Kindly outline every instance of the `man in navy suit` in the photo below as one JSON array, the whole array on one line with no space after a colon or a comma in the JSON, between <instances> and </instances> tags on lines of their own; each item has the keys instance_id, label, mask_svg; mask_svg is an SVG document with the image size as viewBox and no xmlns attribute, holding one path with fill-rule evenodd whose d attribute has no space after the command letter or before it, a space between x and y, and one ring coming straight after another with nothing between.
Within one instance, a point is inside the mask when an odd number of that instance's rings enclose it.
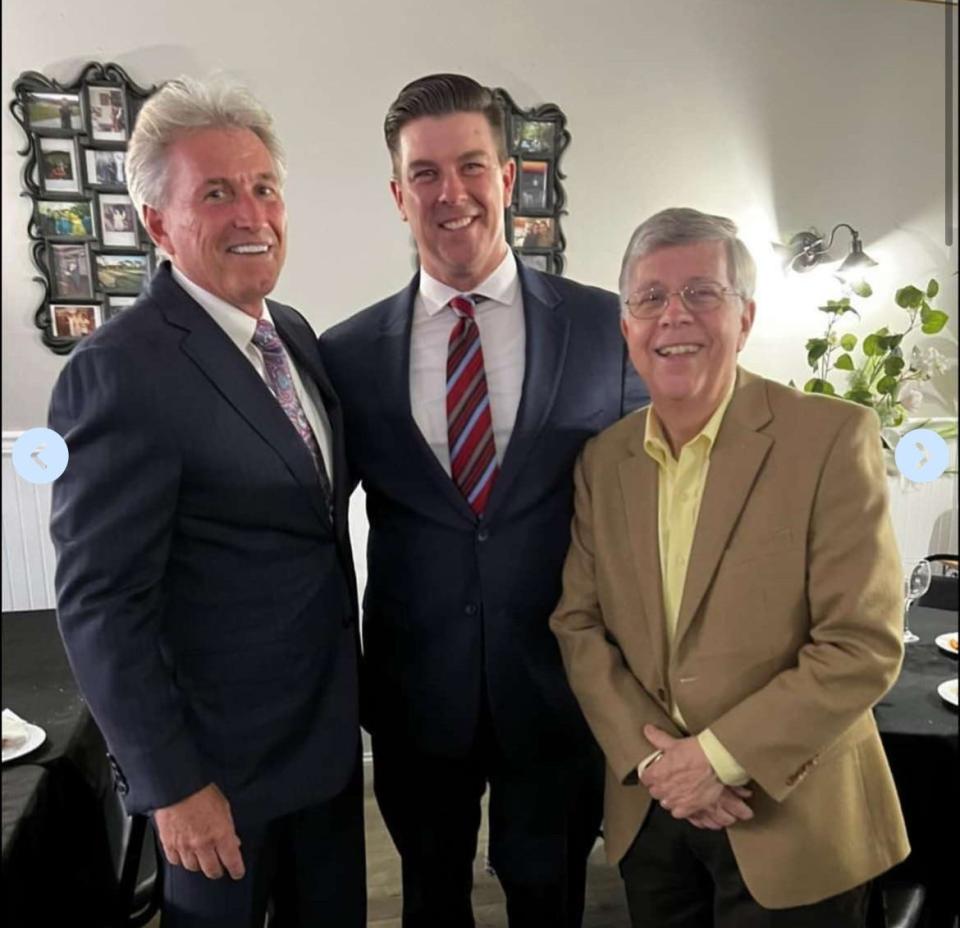
<instances>
[{"instance_id":1,"label":"man in navy suit","mask_svg":"<svg viewBox=\"0 0 960 928\"><path fill-rule=\"evenodd\" d=\"M48 422L67 440L71 462L53 490L52 532L57 552L58 618L72 668L111 751L117 784L131 813L151 813L166 858L163 924L169 926L262 927L269 898L277 925L365 926L364 862L358 716L356 590L346 525L347 481L340 405L324 371L310 325L293 308L264 299L275 285L285 257L286 218L282 195L283 157L267 112L243 89L182 79L167 85L143 107L127 155L131 196L153 241L168 256L135 306L82 341L55 385Z\"/></svg>"},{"instance_id":2,"label":"man in navy suit","mask_svg":"<svg viewBox=\"0 0 960 928\"><path fill-rule=\"evenodd\" d=\"M349 466L366 491L369 522L368 581L364 602L364 722L373 735L376 797L402 859L404 928L461 928L474 925L470 898L483 792L490 787L490 861L505 891L510 925L570 928L581 925L587 856L599 831L603 764L566 681L559 653L546 623L561 591L561 568L569 541L573 463L583 442L642 400L640 383L629 379L616 296L522 267L504 240L504 215L515 181L515 163L506 154L502 114L491 92L465 76L435 75L408 84L388 111L384 131L393 162L392 196L416 240L422 268L406 288L325 333L320 348L344 407Z\"/></svg>"}]
</instances>

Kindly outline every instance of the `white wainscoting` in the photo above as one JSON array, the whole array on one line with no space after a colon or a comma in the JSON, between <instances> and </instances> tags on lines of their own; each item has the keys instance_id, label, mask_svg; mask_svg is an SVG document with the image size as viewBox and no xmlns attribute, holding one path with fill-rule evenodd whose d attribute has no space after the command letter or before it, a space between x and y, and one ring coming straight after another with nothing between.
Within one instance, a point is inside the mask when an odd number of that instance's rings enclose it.
<instances>
[{"instance_id":1,"label":"white wainscoting","mask_svg":"<svg viewBox=\"0 0 960 928\"><path fill-rule=\"evenodd\" d=\"M4 612L51 608L55 607L54 578L55 555L48 531L50 512L50 485L34 485L17 475L12 464L12 447L21 432L2 432L2 608Z\"/></svg>"}]
</instances>

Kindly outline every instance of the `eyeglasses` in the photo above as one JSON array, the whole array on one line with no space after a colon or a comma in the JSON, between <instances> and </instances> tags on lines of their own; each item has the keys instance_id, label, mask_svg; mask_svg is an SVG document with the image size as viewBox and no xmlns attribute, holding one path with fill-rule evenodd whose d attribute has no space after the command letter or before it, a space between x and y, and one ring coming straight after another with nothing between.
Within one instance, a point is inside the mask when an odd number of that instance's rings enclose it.
<instances>
[{"instance_id":1,"label":"eyeglasses","mask_svg":"<svg viewBox=\"0 0 960 928\"><path fill-rule=\"evenodd\" d=\"M678 295L686 309L693 314L702 314L718 309L725 301L727 295L732 295L744 299L743 294L731 288L723 287L717 284L702 283L688 285L677 291L668 291L655 287L635 294L626 300L626 306L633 317L639 319L650 319L658 317L665 311L672 296Z\"/></svg>"}]
</instances>

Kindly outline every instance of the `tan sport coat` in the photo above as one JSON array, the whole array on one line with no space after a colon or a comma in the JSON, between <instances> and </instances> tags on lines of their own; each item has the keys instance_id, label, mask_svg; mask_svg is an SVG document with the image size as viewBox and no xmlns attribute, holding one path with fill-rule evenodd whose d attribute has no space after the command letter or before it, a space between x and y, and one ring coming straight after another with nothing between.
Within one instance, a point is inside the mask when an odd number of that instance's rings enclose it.
<instances>
[{"instance_id":1,"label":"tan sport coat","mask_svg":"<svg viewBox=\"0 0 960 928\"><path fill-rule=\"evenodd\" d=\"M668 712L672 695L694 735L708 726L752 777L754 819L727 829L744 881L758 903L772 909L809 904L861 884L905 858L909 850L896 791L870 709L896 680L901 660L901 565L889 518L878 421L873 411L838 399L808 395L738 369L737 385L712 451L671 657L668 662L658 545L658 470L643 448L646 409L627 417L589 441L578 461L572 543L564 568L562 598L551 618L573 690L607 760L604 830L609 860L622 859L646 817L651 797L636 779L636 765L654 750L641 731L645 722L678 734Z\"/></svg>"}]
</instances>

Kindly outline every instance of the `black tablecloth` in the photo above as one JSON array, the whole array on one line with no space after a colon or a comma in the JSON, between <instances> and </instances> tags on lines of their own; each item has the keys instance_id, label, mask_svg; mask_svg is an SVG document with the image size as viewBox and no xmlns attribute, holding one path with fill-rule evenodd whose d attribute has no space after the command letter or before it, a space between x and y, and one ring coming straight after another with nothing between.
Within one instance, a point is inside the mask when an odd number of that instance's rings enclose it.
<instances>
[{"instance_id":1,"label":"black tablecloth","mask_svg":"<svg viewBox=\"0 0 960 928\"><path fill-rule=\"evenodd\" d=\"M2 615L2 705L46 731L46 741L37 751L3 766L3 905L5 925L96 925L115 893L115 879L103 808L112 791L112 778L101 735L77 689L63 649L52 609L32 612L6 613ZM39 767L48 774L41 778L34 772Z\"/></svg>"},{"instance_id":2,"label":"black tablecloth","mask_svg":"<svg viewBox=\"0 0 960 928\"><path fill-rule=\"evenodd\" d=\"M930 926L951 926L958 911L953 844L960 822L956 800L956 785L958 773L958 711L945 703L937 693L938 684L957 676L957 659L941 651L933 641L940 633L957 633L957 613L916 606L910 613L910 627L922 640L905 645L904 663L897 683L875 708L875 716L896 782L912 848L910 858L889 874L888 879L922 883L928 889Z\"/></svg>"}]
</instances>

